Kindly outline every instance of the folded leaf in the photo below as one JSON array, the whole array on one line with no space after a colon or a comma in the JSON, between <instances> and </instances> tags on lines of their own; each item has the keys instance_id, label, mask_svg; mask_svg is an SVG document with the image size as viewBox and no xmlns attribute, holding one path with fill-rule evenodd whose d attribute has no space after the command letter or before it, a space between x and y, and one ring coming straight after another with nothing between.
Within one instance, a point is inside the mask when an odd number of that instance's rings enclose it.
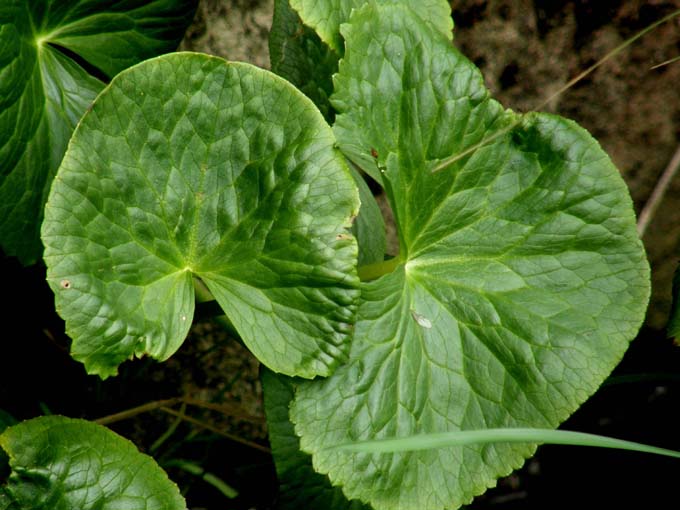
<instances>
[{"instance_id":1,"label":"folded leaf","mask_svg":"<svg viewBox=\"0 0 680 510\"><path fill-rule=\"evenodd\" d=\"M9 455L12 472L5 486L0 486L0 509L17 510L90 510L113 509L138 510L184 510L186 505L177 487L152 458L140 453L132 443L102 426L91 422L55 416L34 418L11 427L0 435L0 447Z\"/></svg>"},{"instance_id":2,"label":"folded leaf","mask_svg":"<svg viewBox=\"0 0 680 510\"><path fill-rule=\"evenodd\" d=\"M363 285L349 363L327 379L300 383L290 412L303 450L313 454L315 468L343 488L346 496L369 502L376 510L457 509L523 463L536 445L493 443L394 453L345 452L331 447L360 441L505 427L555 428L599 387L621 358L643 319L649 294L649 268L637 234L631 200L616 168L588 133L571 121L545 114L516 115L490 98L478 69L406 7L371 6L356 12L342 31L347 45L331 99L338 112L335 129L340 147L375 158L396 217L401 247L399 258L384 265L382 276Z\"/></svg>"},{"instance_id":3,"label":"folded leaf","mask_svg":"<svg viewBox=\"0 0 680 510\"><path fill-rule=\"evenodd\" d=\"M251 351L274 371L305 377L330 374L347 356L358 291L356 271L357 246L349 228L359 206L358 193L329 127L311 102L287 82L264 70L200 54L180 53L149 60L118 75L96 101L75 132L50 193L43 230L48 280L56 295L56 305L73 340L72 355L91 372L105 376L114 374L118 365L130 356L147 354L164 361L182 344L191 323L194 309L193 277L199 277L209 288Z\"/></svg>"},{"instance_id":4,"label":"folded leaf","mask_svg":"<svg viewBox=\"0 0 680 510\"><path fill-rule=\"evenodd\" d=\"M108 77L145 58L174 49L193 16L196 0L117 1L83 0L45 0L30 2L23 0L5 0L0 6L0 105L0 246L8 254L17 256L25 265L35 262L42 252L39 235L44 205L51 182L65 151L67 143L76 124L104 84L73 58L82 59ZM63 47L72 50L74 57L64 52Z\"/></svg>"}]
</instances>

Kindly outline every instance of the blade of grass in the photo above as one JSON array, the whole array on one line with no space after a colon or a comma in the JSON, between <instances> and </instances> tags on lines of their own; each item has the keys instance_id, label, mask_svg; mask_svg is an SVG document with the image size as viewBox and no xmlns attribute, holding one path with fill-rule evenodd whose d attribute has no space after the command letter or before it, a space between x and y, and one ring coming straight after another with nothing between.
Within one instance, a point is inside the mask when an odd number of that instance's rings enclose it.
<instances>
[{"instance_id":1,"label":"blade of grass","mask_svg":"<svg viewBox=\"0 0 680 510\"><path fill-rule=\"evenodd\" d=\"M559 430L528 428L508 428L504 429L488 429L417 435L408 437L362 441L333 446L328 449L350 452L381 453L388 453L431 449L474 444L499 443L527 443L568 445L606 448L626 450L672 457L680 459L680 452L609 437L579 432Z\"/></svg>"},{"instance_id":2,"label":"blade of grass","mask_svg":"<svg viewBox=\"0 0 680 510\"><path fill-rule=\"evenodd\" d=\"M192 462L184 460L177 459L164 463L164 467L175 467L182 470L199 477L204 481L214 487L226 497L232 499L238 497L238 492L233 488L214 474L207 472L200 466Z\"/></svg>"},{"instance_id":3,"label":"blade of grass","mask_svg":"<svg viewBox=\"0 0 680 510\"><path fill-rule=\"evenodd\" d=\"M168 440L174 433L182 421L182 417L176 417L175 419L168 428L151 446L149 450L152 454L156 452L164 442ZM179 413L184 414L186 409L186 402L182 402Z\"/></svg>"}]
</instances>

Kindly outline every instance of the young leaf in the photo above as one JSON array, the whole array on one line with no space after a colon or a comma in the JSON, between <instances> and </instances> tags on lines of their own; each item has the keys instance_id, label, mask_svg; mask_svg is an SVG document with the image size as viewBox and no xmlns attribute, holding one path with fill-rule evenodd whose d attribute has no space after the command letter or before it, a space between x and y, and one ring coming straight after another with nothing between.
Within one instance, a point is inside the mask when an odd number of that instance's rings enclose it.
<instances>
[{"instance_id":1,"label":"young leaf","mask_svg":"<svg viewBox=\"0 0 680 510\"><path fill-rule=\"evenodd\" d=\"M315 30L319 36L328 46L339 54L343 52L342 37L340 33L340 25L348 21L353 10L367 4L398 4L403 0L289 0L291 5L299 14L304 23ZM453 23L449 2L442 0L420 0L416 2L411 2L411 6L418 15L435 29L439 31L451 40L452 36Z\"/></svg>"},{"instance_id":2,"label":"young leaf","mask_svg":"<svg viewBox=\"0 0 680 510\"><path fill-rule=\"evenodd\" d=\"M129 356L148 354L160 360L168 358L184 340L192 320L194 300L192 277L199 277L211 291L247 345L261 361L275 371L306 377L330 374L337 364L346 359L357 295L356 242L350 233L350 221L359 206L357 191L330 129L312 103L290 84L265 70L204 55L183 52L149 60L119 74L99 97L74 134L50 193L43 230L48 278L69 335L73 338L72 355L92 373L108 376Z\"/></svg>"},{"instance_id":3,"label":"young leaf","mask_svg":"<svg viewBox=\"0 0 680 510\"><path fill-rule=\"evenodd\" d=\"M343 488L346 496L369 502L376 510L453 509L465 503L517 467L536 450L532 444L481 444L410 452L378 453L337 451L328 448L357 441L490 428L554 428L596 390L621 357L642 322L649 293L649 270L641 243L637 237L632 202L615 167L590 135L571 121L545 114L515 115L490 99L477 69L406 7L371 6L356 12L344 30L346 48L332 100L338 112L335 129L340 147L361 146L367 155L374 148L395 216L401 243L400 257L385 264L384 276L363 284L350 361L327 379L300 383L290 412L303 450L313 454L315 468Z\"/></svg>"},{"instance_id":4,"label":"young leaf","mask_svg":"<svg viewBox=\"0 0 680 510\"><path fill-rule=\"evenodd\" d=\"M261 373L264 395L264 402L270 441L280 486L280 493L278 501L280 510L297 510L303 508L331 510L369 510L369 507L357 501L348 502L339 488L332 487L327 477L314 471L310 455L300 451L298 438L289 419L289 406L294 394L294 379L273 373L265 368Z\"/></svg>"},{"instance_id":5,"label":"young leaf","mask_svg":"<svg viewBox=\"0 0 680 510\"><path fill-rule=\"evenodd\" d=\"M0 435L0 446L9 455L12 472L5 486L0 487L0 508L15 510L96 510L103 509L148 510L184 510L186 505L177 487L152 458L140 453L132 443L102 426L91 422L55 416L34 418L11 427Z\"/></svg>"},{"instance_id":6,"label":"young leaf","mask_svg":"<svg viewBox=\"0 0 680 510\"><path fill-rule=\"evenodd\" d=\"M24 264L34 263L41 253L39 231L44 205L51 181L61 160L74 127L104 84L62 49L67 48L89 68L95 68L109 78L127 66L158 53L174 49L192 16L196 1L149 1L107 2L84 0L28 2L24 0L5 0L0 6L0 98L0 245L6 253L17 256Z\"/></svg>"}]
</instances>

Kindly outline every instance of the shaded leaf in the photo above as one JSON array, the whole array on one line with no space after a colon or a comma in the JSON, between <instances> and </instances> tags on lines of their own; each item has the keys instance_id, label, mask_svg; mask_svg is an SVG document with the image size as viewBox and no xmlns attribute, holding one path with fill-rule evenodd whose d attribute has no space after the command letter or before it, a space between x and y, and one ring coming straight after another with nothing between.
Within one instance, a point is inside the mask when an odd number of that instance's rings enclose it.
<instances>
[{"instance_id":1,"label":"shaded leaf","mask_svg":"<svg viewBox=\"0 0 680 510\"><path fill-rule=\"evenodd\" d=\"M112 509L139 510L184 510L186 505L177 488L152 458L140 453L132 443L102 426L86 421L54 416L34 418L11 427L0 435L0 447L10 455L12 472L5 486L0 487L0 508L16 510L89 510Z\"/></svg>"},{"instance_id":2,"label":"shaded leaf","mask_svg":"<svg viewBox=\"0 0 680 510\"><path fill-rule=\"evenodd\" d=\"M312 459L310 455L300 451L298 438L289 419L289 406L294 394L294 379L263 369L261 375L264 393L264 402L267 419L268 433L280 485L279 506L282 510L297 510L303 508L331 510L366 510L370 508L357 501L348 502L339 488L332 487L327 476L317 473L312 466Z\"/></svg>"},{"instance_id":3,"label":"shaded leaf","mask_svg":"<svg viewBox=\"0 0 680 510\"><path fill-rule=\"evenodd\" d=\"M74 127L104 84L72 58L82 59L108 77L130 65L158 53L174 49L193 16L196 1L129 1L111 0L67 1L45 0L33 2L22 0L6 0L0 6L0 44L3 48L0 58L0 239L0 245L6 253L17 256L25 264L33 263L42 254L39 232L43 206L54 174L61 160ZM62 48L68 48L72 53L66 54Z\"/></svg>"},{"instance_id":4,"label":"shaded leaf","mask_svg":"<svg viewBox=\"0 0 680 510\"><path fill-rule=\"evenodd\" d=\"M680 265L674 275L672 287L672 301L671 312L667 328L667 333L668 337L677 339L680 335Z\"/></svg>"},{"instance_id":5,"label":"shaded leaf","mask_svg":"<svg viewBox=\"0 0 680 510\"><path fill-rule=\"evenodd\" d=\"M571 121L545 114L515 115L490 98L479 71L441 36L433 32L406 7L367 7L355 13L343 32L347 46L331 100L338 111L335 130L341 149L358 147L367 155L374 148L398 226L401 250L398 258L384 266L395 270L363 285L350 361L327 379L300 383L290 412L303 450L313 454L315 468L343 488L346 496L369 502L378 510L458 508L524 462L536 445L499 443L393 453L348 453L331 447L366 440L406 437L414 435L510 427L555 428L596 390L620 359L642 322L649 294L649 269L636 230L632 203L618 171L590 135Z\"/></svg>"},{"instance_id":6,"label":"shaded leaf","mask_svg":"<svg viewBox=\"0 0 680 510\"><path fill-rule=\"evenodd\" d=\"M351 172L359 191L361 205L359 213L353 224L353 231L357 239L359 248L358 263L359 267L380 262L384 259L386 248L386 233L384 220L379 206L376 200L363 177L356 169L352 168Z\"/></svg>"},{"instance_id":7,"label":"shaded leaf","mask_svg":"<svg viewBox=\"0 0 680 510\"><path fill-rule=\"evenodd\" d=\"M130 356L147 354L164 361L182 344L191 323L194 309L193 276L203 280L247 345L272 370L305 377L329 374L347 355L357 295L356 242L350 232L350 221L358 209L358 193L342 157L334 147L334 136L313 104L291 85L267 71L201 54L180 53L149 60L118 75L81 122L72 139L48 200L43 231L49 284L56 294L57 311L66 319L67 333L73 338L72 355L84 364L89 372L107 376L115 373L118 365Z\"/></svg>"},{"instance_id":8,"label":"shaded leaf","mask_svg":"<svg viewBox=\"0 0 680 510\"><path fill-rule=\"evenodd\" d=\"M295 11L290 7L288 0L275 0L272 26L269 37L269 44L271 67L272 71L289 81L293 84L313 101L320 110L329 123L334 119L334 112L328 101L333 89L332 76L337 71L338 61L338 54L326 45L313 30L303 25L302 21Z\"/></svg>"}]
</instances>

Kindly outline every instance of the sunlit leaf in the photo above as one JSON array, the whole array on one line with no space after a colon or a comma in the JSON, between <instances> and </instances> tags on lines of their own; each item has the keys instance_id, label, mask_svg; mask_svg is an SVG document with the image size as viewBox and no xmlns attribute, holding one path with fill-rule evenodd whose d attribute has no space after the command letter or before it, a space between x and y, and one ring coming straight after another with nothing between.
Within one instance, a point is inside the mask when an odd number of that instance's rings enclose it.
<instances>
[{"instance_id":1,"label":"sunlit leaf","mask_svg":"<svg viewBox=\"0 0 680 510\"><path fill-rule=\"evenodd\" d=\"M347 49L335 82L336 133L341 149L375 158L395 215L400 241L399 257L372 269L374 280L363 284L350 361L327 379L300 383L290 412L303 450L313 454L315 468L341 487L347 497L369 502L376 510L457 509L523 463L536 449L532 443L498 443L390 453L345 452L330 447L361 441L492 428L555 428L597 389L621 358L643 319L649 295L649 268L637 234L632 203L619 173L592 137L575 123L552 115L532 113L522 116L505 110L489 96L479 71L452 46L447 38L433 31L406 7L371 6L356 12L343 30Z\"/></svg>"},{"instance_id":2,"label":"sunlit leaf","mask_svg":"<svg viewBox=\"0 0 680 510\"><path fill-rule=\"evenodd\" d=\"M56 294L57 311L66 319L67 334L73 339L72 354L89 372L107 376L115 373L118 365L130 356L148 354L162 361L174 353L186 337L194 312L193 278L200 278L213 294L246 344L263 363L276 371L306 377L330 374L338 363L346 360L358 291L356 271L357 244L349 229L359 206L357 190L327 124L311 102L287 82L257 67L193 53L178 53L149 60L118 75L78 126L50 193L43 230L49 284Z\"/></svg>"}]
</instances>

